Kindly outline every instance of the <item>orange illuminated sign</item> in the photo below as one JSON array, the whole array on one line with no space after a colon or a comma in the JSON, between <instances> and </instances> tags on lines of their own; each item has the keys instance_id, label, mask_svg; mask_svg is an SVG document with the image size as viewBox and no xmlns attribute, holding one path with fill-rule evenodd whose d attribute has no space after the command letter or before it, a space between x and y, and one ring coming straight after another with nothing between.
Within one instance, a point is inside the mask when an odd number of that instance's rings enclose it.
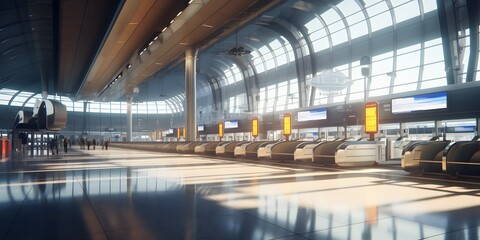
<instances>
[{"instance_id":1,"label":"orange illuminated sign","mask_svg":"<svg viewBox=\"0 0 480 240\"><path fill-rule=\"evenodd\" d=\"M185 140L186 137L186 128L183 128L183 135L182 135Z\"/></svg>"},{"instance_id":2,"label":"orange illuminated sign","mask_svg":"<svg viewBox=\"0 0 480 240\"><path fill-rule=\"evenodd\" d=\"M255 139L258 135L258 126L259 122L258 117L253 117L252 120L252 135Z\"/></svg>"},{"instance_id":3,"label":"orange illuminated sign","mask_svg":"<svg viewBox=\"0 0 480 240\"><path fill-rule=\"evenodd\" d=\"M283 132L284 136L288 136L291 135L291 115L290 113L286 113L284 114L283 123Z\"/></svg>"},{"instance_id":4,"label":"orange illuminated sign","mask_svg":"<svg viewBox=\"0 0 480 240\"><path fill-rule=\"evenodd\" d=\"M365 132L369 134L374 134L378 132L378 104L375 102L369 102L365 104Z\"/></svg>"},{"instance_id":5,"label":"orange illuminated sign","mask_svg":"<svg viewBox=\"0 0 480 240\"><path fill-rule=\"evenodd\" d=\"M177 128L177 139L180 139L181 135L180 137L180 128Z\"/></svg>"},{"instance_id":6,"label":"orange illuminated sign","mask_svg":"<svg viewBox=\"0 0 480 240\"><path fill-rule=\"evenodd\" d=\"M220 138L223 138L224 134L224 126L223 122L220 122L218 125L218 133Z\"/></svg>"}]
</instances>

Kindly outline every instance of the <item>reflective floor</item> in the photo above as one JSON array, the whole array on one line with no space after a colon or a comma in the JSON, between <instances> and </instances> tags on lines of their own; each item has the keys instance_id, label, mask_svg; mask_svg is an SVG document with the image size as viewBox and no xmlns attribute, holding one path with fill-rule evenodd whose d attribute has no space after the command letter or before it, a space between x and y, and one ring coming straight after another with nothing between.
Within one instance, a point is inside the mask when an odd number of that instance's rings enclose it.
<instances>
[{"instance_id":1,"label":"reflective floor","mask_svg":"<svg viewBox=\"0 0 480 240\"><path fill-rule=\"evenodd\" d=\"M319 167L213 159L192 155L170 154L114 149L105 151L79 150L60 156L0 162L0 239L354 239L480 239L480 197L479 182L455 180L439 177L412 177L395 167L336 169L327 169Z\"/></svg>"}]
</instances>

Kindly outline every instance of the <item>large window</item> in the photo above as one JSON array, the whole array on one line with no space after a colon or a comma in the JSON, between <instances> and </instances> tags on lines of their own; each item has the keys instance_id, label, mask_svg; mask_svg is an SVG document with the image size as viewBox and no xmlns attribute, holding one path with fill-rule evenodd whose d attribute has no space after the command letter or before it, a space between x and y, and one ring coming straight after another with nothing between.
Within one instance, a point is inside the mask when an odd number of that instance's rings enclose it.
<instances>
[{"instance_id":1,"label":"large window","mask_svg":"<svg viewBox=\"0 0 480 240\"><path fill-rule=\"evenodd\" d=\"M26 100L34 94L30 92L19 92L13 99L10 105L13 106L23 106Z\"/></svg>"},{"instance_id":2,"label":"large window","mask_svg":"<svg viewBox=\"0 0 480 240\"><path fill-rule=\"evenodd\" d=\"M4 89L0 89L0 105L8 105L13 96L19 91L9 89L3 88Z\"/></svg>"}]
</instances>

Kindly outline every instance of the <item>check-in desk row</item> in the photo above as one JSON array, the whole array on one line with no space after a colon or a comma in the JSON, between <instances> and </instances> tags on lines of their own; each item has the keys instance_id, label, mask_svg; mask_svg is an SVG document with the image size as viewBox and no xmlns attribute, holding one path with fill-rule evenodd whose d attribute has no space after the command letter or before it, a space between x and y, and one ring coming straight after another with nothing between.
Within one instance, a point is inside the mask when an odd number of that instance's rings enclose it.
<instances>
[{"instance_id":1,"label":"check-in desk row","mask_svg":"<svg viewBox=\"0 0 480 240\"><path fill-rule=\"evenodd\" d=\"M463 175L476 176L480 175L480 142L478 141L478 137L476 137L470 141L459 141L455 142L445 141L431 141L413 142L405 147L401 162L402 168L406 171L414 173L434 173L447 174L455 177L459 175Z\"/></svg>"},{"instance_id":2,"label":"check-in desk row","mask_svg":"<svg viewBox=\"0 0 480 240\"><path fill-rule=\"evenodd\" d=\"M267 159L285 161L307 161L326 165L329 164L337 164L341 166L358 166L371 165L378 161L380 156L379 151L383 145L378 142L336 140L338 141L312 141L308 142L304 141L250 141L196 142L190 142L132 143L112 143L112 147L117 147L173 153L195 154L233 158L258 159Z\"/></svg>"}]
</instances>

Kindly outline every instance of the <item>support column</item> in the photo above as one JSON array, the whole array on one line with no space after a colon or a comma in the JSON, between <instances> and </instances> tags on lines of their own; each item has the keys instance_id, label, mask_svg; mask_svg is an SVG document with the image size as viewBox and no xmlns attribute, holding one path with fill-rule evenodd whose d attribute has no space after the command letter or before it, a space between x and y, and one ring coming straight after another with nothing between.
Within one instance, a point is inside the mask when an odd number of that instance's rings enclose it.
<instances>
[{"instance_id":1,"label":"support column","mask_svg":"<svg viewBox=\"0 0 480 240\"><path fill-rule=\"evenodd\" d=\"M82 131L82 135L88 134L87 133L87 112L88 102L84 101L83 104L83 116Z\"/></svg>"},{"instance_id":2,"label":"support column","mask_svg":"<svg viewBox=\"0 0 480 240\"><path fill-rule=\"evenodd\" d=\"M408 129L406 125L406 123L401 123L399 124L400 128L400 136L404 137L408 137Z\"/></svg>"},{"instance_id":3,"label":"support column","mask_svg":"<svg viewBox=\"0 0 480 240\"><path fill-rule=\"evenodd\" d=\"M438 136L442 133L440 133L440 129L438 129L442 127L441 125L441 121L435 121L434 123L434 127L433 136Z\"/></svg>"},{"instance_id":4,"label":"support column","mask_svg":"<svg viewBox=\"0 0 480 240\"><path fill-rule=\"evenodd\" d=\"M132 96L127 96L127 119L126 123L127 137L126 142L131 142L132 140Z\"/></svg>"},{"instance_id":5,"label":"support column","mask_svg":"<svg viewBox=\"0 0 480 240\"><path fill-rule=\"evenodd\" d=\"M479 126L480 128L480 118L476 118L476 123L475 132L475 136L476 136L480 135Z\"/></svg>"},{"instance_id":6,"label":"support column","mask_svg":"<svg viewBox=\"0 0 480 240\"><path fill-rule=\"evenodd\" d=\"M445 67L447 82L449 85L458 83L458 72L460 69L459 48L458 40L457 38L458 34L458 30L456 24L455 8L455 4L453 0L437 0L438 13L443 47Z\"/></svg>"},{"instance_id":7,"label":"support column","mask_svg":"<svg viewBox=\"0 0 480 240\"><path fill-rule=\"evenodd\" d=\"M198 49L191 47L186 50L185 57L185 69L186 103L185 113L186 119L186 141L195 141L196 139L197 126L196 125L196 60Z\"/></svg>"},{"instance_id":8,"label":"support column","mask_svg":"<svg viewBox=\"0 0 480 240\"><path fill-rule=\"evenodd\" d=\"M31 133L30 131L30 136L31 136L30 140L31 144L30 149L30 157L33 157L34 155L34 151L35 139L35 135L33 131ZM28 146L28 142L25 147L24 145L23 147L23 143L22 145L22 149L24 146L26 149ZM23 148L22 150L22 154L23 152ZM28 135L26 132L25 135L26 133L28 137ZM26 150L25 151L26 153Z\"/></svg>"}]
</instances>

